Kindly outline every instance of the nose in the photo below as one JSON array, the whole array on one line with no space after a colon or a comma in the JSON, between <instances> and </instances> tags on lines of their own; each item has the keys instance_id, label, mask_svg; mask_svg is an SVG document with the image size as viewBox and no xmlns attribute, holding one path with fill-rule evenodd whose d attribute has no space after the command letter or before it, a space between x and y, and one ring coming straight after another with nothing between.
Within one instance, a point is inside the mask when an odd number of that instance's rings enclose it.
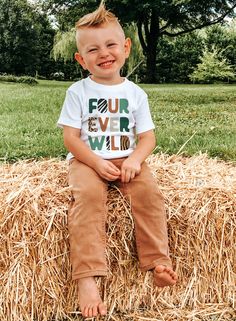
<instances>
[{"instance_id":1,"label":"nose","mask_svg":"<svg viewBox=\"0 0 236 321\"><path fill-rule=\"evenodd\" d=\"M106 47L101 47L100 50L100 57L104 58L105 57L109 56L108 48Z\"/></svg>"}]
</instances>

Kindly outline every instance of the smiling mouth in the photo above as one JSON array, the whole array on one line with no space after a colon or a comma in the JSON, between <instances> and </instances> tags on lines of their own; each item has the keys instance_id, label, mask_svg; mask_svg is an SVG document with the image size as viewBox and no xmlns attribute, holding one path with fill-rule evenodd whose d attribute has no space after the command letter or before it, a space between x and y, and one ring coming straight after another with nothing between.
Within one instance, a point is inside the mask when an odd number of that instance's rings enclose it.
<instances>
[{"instance_id":1,"label":"smiling mouth","mask_svg":"<svg viewBox=\"0 0 236 321\"><path fill-rule=\"evenodd\" d=\"M103 67L107 67L111 66L114 62L114 60L109 60L111 61L108 61L98 64L98 66Z\"/></svg>"}]
</instances>

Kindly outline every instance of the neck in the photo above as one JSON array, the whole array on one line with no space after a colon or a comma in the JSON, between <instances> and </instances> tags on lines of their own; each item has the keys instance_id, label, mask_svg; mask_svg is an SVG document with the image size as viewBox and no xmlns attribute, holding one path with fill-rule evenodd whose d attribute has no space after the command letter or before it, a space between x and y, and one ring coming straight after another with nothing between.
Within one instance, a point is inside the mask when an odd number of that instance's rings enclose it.
<instances>
[{"instance_id":1,"label":"neck","mask_svg":"<svg viewBox=\"0 0 236 321\"><path fill-rule=\"evenodd\" d=\"M120 76L114 79L99 78L95 77L92 74L90 77L94 82L105 85L115 85L123 83L125 79L125 77L122 77Z\"/></svg>"}]
</instances>

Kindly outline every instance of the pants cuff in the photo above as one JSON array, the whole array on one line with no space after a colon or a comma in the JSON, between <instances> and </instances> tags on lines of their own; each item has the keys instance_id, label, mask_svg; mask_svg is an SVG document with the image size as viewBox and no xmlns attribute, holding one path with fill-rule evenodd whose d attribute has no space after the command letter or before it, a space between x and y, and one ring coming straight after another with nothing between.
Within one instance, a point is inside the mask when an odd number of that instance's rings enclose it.
<instances>
[{"instance_id":1,"label":"pants cuff","mask_svg":"<svg viewBox=\"0 0 236 321\"><path fill-rule=\"evenodd\" d=\"M172 263L170 259L164 259L166 260L160 259L153 261L151 264L143 266L140 266L140 270L143 272L145 272L153 269L158 265L162 265L167 266L172 268Z\"/></svg>"},{"instance_id":2,"label":"pants cuff","mask_svg":"<svg viewBox=\"0 0 236 321\"><path fill-rule=\"evenodd\" d=\"M76 280L81 278L95 276L107 276L107 271L101 270L90 270L92 271L88 271L77 273L72 275L72 280Z\"/></svg>"}]
</instances>

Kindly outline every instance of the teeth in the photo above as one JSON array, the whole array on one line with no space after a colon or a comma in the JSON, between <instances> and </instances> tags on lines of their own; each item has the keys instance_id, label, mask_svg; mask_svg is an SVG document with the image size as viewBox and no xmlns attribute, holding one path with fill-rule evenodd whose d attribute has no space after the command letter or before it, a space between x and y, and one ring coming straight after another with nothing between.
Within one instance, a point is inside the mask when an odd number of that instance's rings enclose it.
<instances>
[{"instance_id":1,"label":"teeth","mask_svg":"<svg viewBox=\"0 0 236 321\"><path fill-rule=\"evenodd\" d=\"M108 62L101 63L100 66L107 66L112 64L112 61L108 61Z\"/></svg>"}]
</instances>

